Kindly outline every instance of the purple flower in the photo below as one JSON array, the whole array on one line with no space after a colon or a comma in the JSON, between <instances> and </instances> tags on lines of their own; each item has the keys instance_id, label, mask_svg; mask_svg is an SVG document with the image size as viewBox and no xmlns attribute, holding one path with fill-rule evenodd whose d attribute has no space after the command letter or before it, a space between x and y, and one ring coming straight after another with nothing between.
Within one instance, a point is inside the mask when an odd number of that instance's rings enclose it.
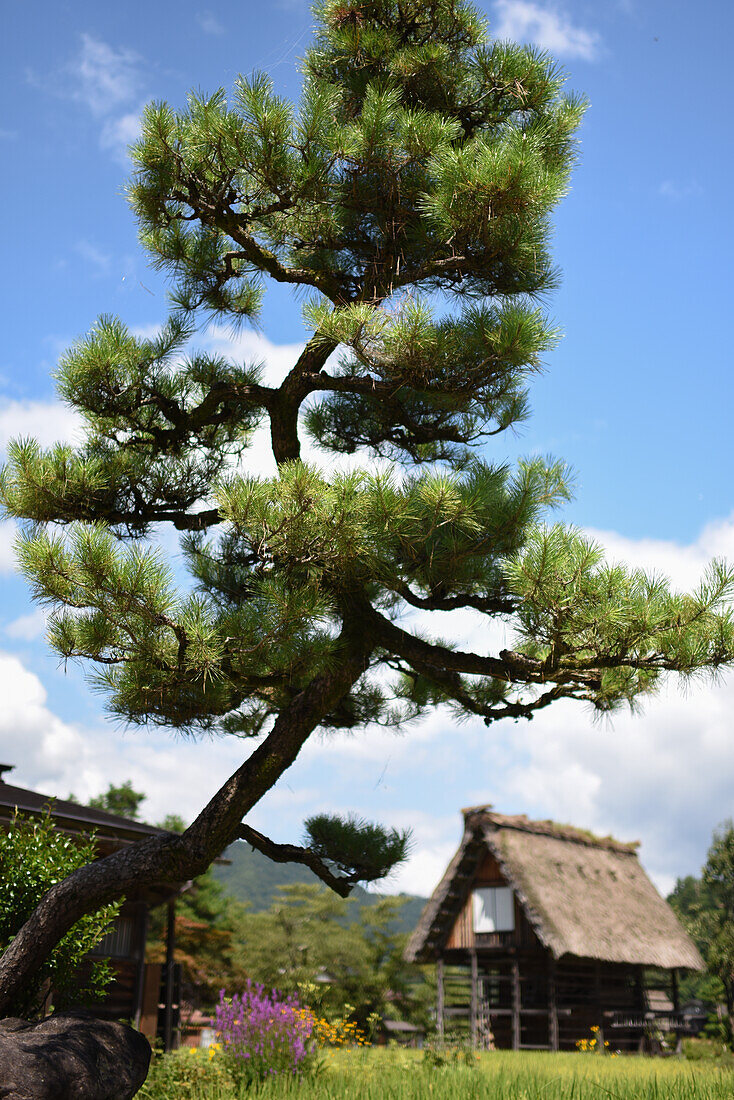
<instances>
[{"instance_id":1,"label":"purple flower","mask_svg":"<svg viewBox=\"0 0 734 1100\"><path fill-rule=\"evenodd\" d=\"M309 1042L313 1028L313 1016L309 1010L303 1008L294 996L285 997L276 990L266 992L263 986L249 982L241 994L229 998L221 991L215 1017L215 1025L221 1039L223 1051L241 1063L247 1062L250 1073L259 1078L285 1072L295 1074L302 1070L309 1051Z\"/></svg>"}]
</instances>

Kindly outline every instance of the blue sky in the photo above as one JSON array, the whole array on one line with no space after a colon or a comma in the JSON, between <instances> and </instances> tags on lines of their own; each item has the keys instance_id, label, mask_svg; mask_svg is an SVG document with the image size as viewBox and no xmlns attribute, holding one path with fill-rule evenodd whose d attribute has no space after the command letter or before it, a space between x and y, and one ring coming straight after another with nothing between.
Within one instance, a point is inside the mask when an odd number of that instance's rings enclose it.
<instances>
[{"instance_id":1,"label":"blue sky","mask_svg":"<svg viewBox=\"0 0 734 1100\"><path fill-rule=\"evenodd\" d=\"M734 555L734 504L731 484L730 271L732 224L728 186L732 166L730 57L734 10L723 0L698 7L655 0L552 3L501 0L482 4L497 35L537 42L556 54L591 105L583 127L580 165L556 220L556 255L564 281L549 307L566 336L532 391L533 416L518 438L495 442L493 455L553 452L577 468L577 495L564 517L601 537L614 556L660 568L681 585L690 584L711 553ZM0 448L15 434L35 434L47 442L73 433L73 418L56 403L50 375L60 351L102 312L115 312L137 330L157 325L166 316L165 286L145 263L123 195L127 142L134 137L141 105L153 98L181 104L189 87L229 87L239 71L266 69L284 95L298 94L297 60L310 38L311 12L302 0L222 2L205 7L189 0L113 5L28 1L3 5L0 136L4 221L3 342L0 348ZM583 709L564 705L526 725L453 727L442 713L397 740L378 733L312 745L252 820L281 839L298 839L302 817L316 809L357 809L368 816L415 826L415 856L396 885L428 893L457 839L460 806L488 800L502 810L553 817L643 840L642 858L663 887L701 865L712 828L731 811L734 746L729 730L734 688L726 681L667 693L634 719L625 715L600 728ZM61 794L73 789L83 798L126 776L151 793L147 812L192 815L240 758L238 742L179 743L163 733L128 733L113 726L77 671L60 669L43 641L43 623L12 570L12 528L0 525L0 693L0 755L17 766L17 781ZM303 337L299 308L281 288L267 295L261 333L246 332L233 344L211 332L204 339L236 354L265 356L276 371ZM462 639L488 644L469 616L457 628Z\"/></svg>"}]
</instances>

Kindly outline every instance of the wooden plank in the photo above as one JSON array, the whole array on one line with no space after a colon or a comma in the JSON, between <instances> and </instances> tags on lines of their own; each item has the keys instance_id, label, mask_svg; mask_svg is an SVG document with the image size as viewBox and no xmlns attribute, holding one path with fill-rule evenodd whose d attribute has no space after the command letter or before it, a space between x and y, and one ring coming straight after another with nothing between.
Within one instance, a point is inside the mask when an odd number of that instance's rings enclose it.
<instances>
[{"instance_id":1,"label":"wooden plank","mask_svg":"<svg viewBox=\"0 0 734 1100\"><path fill-rule=\"evenodd\" d=\"M602 1054L606 1053L604 1034L602 992L600 963L596 961L594 969L595 1000L598 1017L597 1025L599 1030L596 1032L598 1052Z\"/></svg>"},{"instance_id":2,"label":"wooden plank","mask_svg":"<svg viewBox=\"0 0 734 1100\"><path fill-rule=\"evenodd\" d=\"M476 1049L477 1045L478 1031L478 967L476 950L472 949L470 954L471 972L471 1015L470 1019L471 1041L471 1045L472 1049Z\"/></svg>"},{"instance_id":3,"label":"wooden plank","mask_svg":"<svg viewBox=\"0 0 734 1100\"><path fill-rule=\"evenodd\" d=\"M175 924L175 899L168 903L167 912L166 965L166 979L164 1021L164 1049L167 1054L173 1049L173 1015L174 981Z\"/></svg>"},{"instance_id":4,"label":"wooden plank","mask_svg":"<svg viewBox=\"0 0 734 1100\"><path fill-rule=\"evenodd\" d=\"M158 1018L158 1003L161 981L161 964L155 964L147 963L144 968L144 980L143 999L140 1023L140 1031L153 1043L156 1037Z\"/></svg>"},{"instance_id":5,"label":"wooden plank","mask_svg":"<svg viewBox=\"0 0 734 1100\"><path fill-rule=\"evenodd\" d=\"M139 908L137 934L137 968L134 1013L134 1025L136 1029L140 1030L143 1008L145 976L145 955L148 921L148 910L147 905L141 903Z\"/></svg>"},{"instance_id":6,"label":"wooden plank","mask_svg":"<svg viewBox=\"0 0 734 1100\"><path fill-rule=\"evenodd\" d=\"M521 1017L535 1017L546 1016L548 1012L547 1008L537 1009L533 1009L521 1008L520 1013ZM497 1008L490 1006L487 1010L488 1014L492 1016L510 1016L514 1015L514 1008ZM566 1010L566 1015L570 1015L572 1010Z\"/></svg>"},{"instance_id":7,"label":"wooden plank","mask_svg":"<svg viewBox=\"0 0 734 1100\"><path fill-rule=\"evenodd\" d=\"M558 1015L556 991L556 969L555 958L549 954L548 973L548 1005L549 1021L548 1025L549 1037L549 1046L552 1051L559 1051L559 1038Z\"/></svg>"}]
</instances>

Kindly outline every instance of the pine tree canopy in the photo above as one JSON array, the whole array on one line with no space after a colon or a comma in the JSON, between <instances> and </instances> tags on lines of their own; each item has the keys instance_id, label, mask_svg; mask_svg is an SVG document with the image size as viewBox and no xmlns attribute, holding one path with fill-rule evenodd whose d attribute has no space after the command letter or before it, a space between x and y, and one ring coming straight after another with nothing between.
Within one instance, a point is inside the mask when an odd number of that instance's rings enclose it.
<instances>
[{"instance_id":1,"label":"pine tree canopy","mask_svg":"<svg viewBox=\"0 0 734 1100\"><path fill-rule=\"evenodd\" d=\"M528 717L559 698L575 698L606 712L655 690L668 670L690 675L713 671L733 660L732 570L715 561L693 594L676 594L662 578L605 561L600 548L576 530L552 521L552 511L570 497L570 474L562 462L531 458L512 467L498 455L498 436L528 416L528 385L559 336L542 306L559 279L550 254L551 215L568 189L585 102L564 90L564 76L547 53L491 39L477 12L462 0L328 0L315 6L316 34L303 62L303 95L297 106L280 99L266 75L241 76L231 93L192 93L184 110L156 102L147 108L128 193L144 249L171 282L171 314L157 337L137 337L117 318L102 316L58 363L58 393L84 419L85 442L46 450L27 438L12 444L0 487L7 514L27 522L18 553L35 598L51 607L50 641L62 658L85 661L114 714L129 722L225 732L258 741L214 815L182 834L200 855L233 838L238 822L288 767L311 732L408 723L436 705L486 720ZM270 281L289 284L301 300L308 338L288 371L275 381L258 365L197 351L196 336L211 321L253 325ZM404 838L338 819L310 836L309 858L347 875L370 874L404 853ZM445 638L429 614L469 610L486 617L487 649L467 653ZM150 538L164 524L179 531L192 584L182 583ZM252 476L247 449L260 425L269 426L277 476ZM513 646L493 652L491 623L500 619ZM277 846L249 829L249 839L278 858ZM375 856L360 860L350 828Z\"/></svg>"}]
</instances>

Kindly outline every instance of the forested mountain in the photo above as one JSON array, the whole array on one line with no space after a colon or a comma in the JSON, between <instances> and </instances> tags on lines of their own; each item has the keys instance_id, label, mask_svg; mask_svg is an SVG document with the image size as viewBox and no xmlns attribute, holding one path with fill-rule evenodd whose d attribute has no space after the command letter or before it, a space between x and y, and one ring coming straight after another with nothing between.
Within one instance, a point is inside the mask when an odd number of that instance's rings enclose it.
<instances>
[{"instance_id":1,"label":"forested mountain","mask_svg":"<svg viewBox=\"0 0 734 1100\"><path fill-rule=\"evenodd\" d=\"M230 863L214 865L214 876L235 900L248 903L253 913L268 909L275 899L277 890L280 886L301 884L322 885L317 877L303 865L273 862L243 841L239 841L229 847L223 855ZM400 895L405 901L394 931L412 931L417 922L426 899L409 895ZM380 896L357 887L351 895L362 904L371 904Z\"/></svg>"}]
</instances>

